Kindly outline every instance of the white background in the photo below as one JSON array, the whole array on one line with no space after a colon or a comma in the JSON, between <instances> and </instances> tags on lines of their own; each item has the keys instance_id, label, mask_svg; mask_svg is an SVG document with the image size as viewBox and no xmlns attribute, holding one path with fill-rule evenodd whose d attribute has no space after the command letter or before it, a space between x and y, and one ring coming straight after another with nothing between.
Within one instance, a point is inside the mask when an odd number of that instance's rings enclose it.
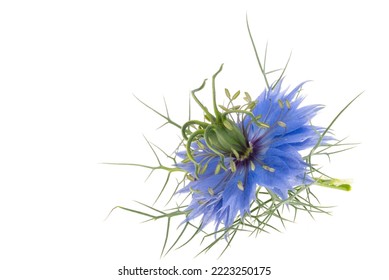
<instances>
[{"instance_id":1,"label":"white background","mask_svg":"<svg viewBox=\"0 0 389 280\"><path fill-rule=\"evenodd\" d=\"M200 268L209 269L213 266L271 266L273 273L268 279L349 279L362 278L383 279L387 273L387 168L386 130L387 126L387 67L389 63L387 33L388 20L384 1L51 1L0 1L0 279L125 279L117 275L117 269L123 266ZM248 91L255 97L264 87L244 24L247 11L258 50L263 53L265 44L269 41L269 63L275 67L282 66L292 49L293 54L285 83L293 85L305 80L314 80L305 86L306 104L319 103L327 106L315 120L315 124L326 125L337 112L358 93L365 90L364 95L344 114L335 127L338 137L350 136L350 141L362 143L355 150L336 156L326 170L337 176L354 179L353 191L348 193L315 188L324 205L337 205L332 216L317 216L315 221L304 215L280 233L264 234L254 239L242 234L222 258L217 260L218 250L193 258L200 247L198 239L185 249L174 252L163 259L159 258L165 230L165 221L144 223L141 216L117 210L107 221L103 221L112 207L119 205L135 207L134 200L152 203L164 177L159 172L146 183L147 171L138 168L105 165L101 162L136 162L152 164L154 159L141 134L163 147L170 147L179 133L170 129L155 130L163 121L135 100L133 93L159 110L163 110L163 96L167 101L172 117L183 123L186 118L188 92L214 73L224 61L225 67L218 81L219 93L224 88ZM140 277L130 279L158 279L162 277Z\"/></svg>"}]
</instances>

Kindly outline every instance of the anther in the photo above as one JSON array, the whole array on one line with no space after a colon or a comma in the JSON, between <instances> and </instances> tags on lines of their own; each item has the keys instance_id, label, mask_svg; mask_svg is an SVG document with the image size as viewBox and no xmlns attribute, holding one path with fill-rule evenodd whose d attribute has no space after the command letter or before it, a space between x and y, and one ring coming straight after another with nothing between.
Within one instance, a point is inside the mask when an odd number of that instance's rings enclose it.
<instances>
[{"instance_id":1,"label":"anther","mask_svg":"<svg viewBox=\"0 0 389 280\"><path fill-rule=\"evenodd\" d=\"M205 146L199 141L197 143L200 149L204 150Z\"/></svg>"},{"instance_id":2,"label":"anther","mask_svg":"<svg viewBox=\"0 0 389 280\"><path fill-rule=\"evenodd\" d=\"M230 160L230 166L231 170L233 173L236 172L236 166L234 161L232 160Z\"/></svg>"},{"instance_id":3,"label":"anther","mask_svg":"<svg viewBox=\"0 0 389 280\"><path fill-rule=\"evenodd\" d=\"M250 161L250 167L253 172L255 169L255 165L253 161Z\"/></svg>"},{"instance_id":4,"label":"anther","mask_svg":"<svg viewBox=\"0 0 389 280\"><path fill-rule=\"evenodd\" d=\"M208 161L202 168L199 173L202 174L206 173L205 172L208 167Z\"/></svg>"},{"instance_id":5,"label":"anther","mask_svg":"<svg viewBox=\"0 0 389 280\"><path fill-rule=\"evenodd\" d=\"M289 101L287 100L285 100L286 107L289 109L291 108L291 105Z\"/></svg>"},{"instance_id":6,"label":"anther","mask_svg":"<svg viewBox=\"0 0 389 280\"><path fill-rule=\"evenodd\" d=\"M214 174L217 175L220 171L221 167L220 163L218 163L215 169L215 170Z\"/></svg>"},{"instance_id":7,"label":"anther","mask_svg":"<svg viewBox=\"0 0 389 280\"><path fill-rule=\"evenodd\" d=\"M251 103L252 101L252 99L249 93L247 92L245 92L245 97L243 98L246 102Z\"/></svg>"},{"instance_id":8,"label":"anther","mask_svg":"<svg viewBox=\"0 0 389 280\"><path fill-rule=\"evenodd\" d=\"M240 181L238 181L237 186L241 191L244 191L244 187L242 182Z\"/></svg>"},{"instance_id":9,"label":"anther","mask_svg":"<svg viewBox=\"0 0 389 280\"><path fill-rule=\"evenodd\" d=\"M275 169L266 165L262 165L262 168L270 172L275 172Z\"/></svg>"},{"instance_id":10,"label":"anther","mask_svg":"<svg viewBox=\"0 0 389 280\"><path fill-rule=\"evenodd\" d=\"M239 154L235 149L231 148L233 153L234 153L234 154L237 160L238 159L239 161Z\"/></svg>"},{"instance_id":11,"label":"anther","mask_svg":"<svg viewBox=\"0 0 389 280\"><path fill-rule=\"evenodd\" d=\"M212 197L214 194L214 190L213 189L209 187L208 190L209 193Z\"/></svg>"},{"instance_id":12,"label":"anther","mask_svg":"<svg viewBox=\"0 0 389 280\"><path fill-rule=\"evenodd\" d=\"M277 124L281 127L286 128L286 124L285 123L281 121L277 121Z\"/></svg>"},{"instance_id":13,"label":"anther","mask_svg":"<svg viewBox=\"0 0 389 280\"><path fill-rule=\"evenodd\" d=\"M189 188L192 193L200 194L201 192L201 191L193 189L191 186L190 188Z\"/></svg>"},{"instance_id":14,"label":"anther","mask_svg":"<svg viewBox=\"0 0 389 280\"><path fill-rule=\"evenodd\" d=\"M278 103L280 108L283 109L284 107L284 105L281 99L278 99Z\"/></svg>"},{"instance_id":15,"label":"anther","mask_svg":"<svg viewBox=\"0 0 389 280\"><path fill-rule=\"evenodd\" d=\"M259 126L266 128L270 128L271 127L267 124L262 122L258 122Z\"/></svg>"}]
</instances>

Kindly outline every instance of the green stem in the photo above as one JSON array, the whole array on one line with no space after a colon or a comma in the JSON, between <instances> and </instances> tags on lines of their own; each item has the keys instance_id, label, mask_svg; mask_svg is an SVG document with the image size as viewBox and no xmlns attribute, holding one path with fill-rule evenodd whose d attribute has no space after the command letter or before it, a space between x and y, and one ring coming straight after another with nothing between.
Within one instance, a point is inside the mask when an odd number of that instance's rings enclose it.
<instances>
[{"instance_id":1,"label":"green stem","mask_svg":"<svg viewBox=\"0 0 389 280\"><path fill-rule=\"evenodd\" d=\"M253 48L255 53L258 64L260 68L261 72L263 76L268 90L270 90L270 86L266 76L265 70L264 69L259 58L258 53L256 49L256 47L251 33L248 21L248 18L246 14L246 22L248 31Z\"/></svg>"},{"instance_id":2,"label":"green stem","mask_svg":"<svg viewBox=\"0 0 389 280\"><path fill-rule=\"evenodd\" d=\"M170 117L164 115L158 112L158 111L151 107L141 100L136 96L134 95L135 98L141 103L149 109L157 114L166 120L167 120L167 123L169 123L179 128L181 128L181 126L170 119Z\"/></svg>"},{"instance_id":3,"label":"green stem","mask_svg":"<svg viewBox=\"0 0 389 280\"><path fill-rule=\"evenodd\" d=\"M155 170L159 170L157 169L168 171L170 172L185 171L179 168L175 168L163 166L157 166L155 167L141 164L127 163L102 163L105 164L116 165L120 165L135 166L145 168Z\"/></svg>"},{"instance_id":4,"label":"green stem","mask_svg":"<svg viewBox=\"0 0 389 280\"><path fill-rule=\"evenodd\" d=\"M218 109L217 106L216 95L215 80L217 75L222 71L224 63L223 65L222 63L218 71L213 75L212 80L212 89L213 103L214 111L216 118L216 122L219 123L222 121L221 114Z\"/></svg>"},{"instance_id":5,"label":"green stem","mask_svg":"<svg viewBox=\"0 0 389 280\"><path fill-rule=\"evenodd\" d=\"M191 93L193 98L196 102L201 108L204 112L206 116L207 116L209 120L215 120L215 118L208 110L199 100L195 95L195 92L197 92L203 89L206 83L207 79L205 79L200 87L191 91Z\"/></svg>"}]
</instances>

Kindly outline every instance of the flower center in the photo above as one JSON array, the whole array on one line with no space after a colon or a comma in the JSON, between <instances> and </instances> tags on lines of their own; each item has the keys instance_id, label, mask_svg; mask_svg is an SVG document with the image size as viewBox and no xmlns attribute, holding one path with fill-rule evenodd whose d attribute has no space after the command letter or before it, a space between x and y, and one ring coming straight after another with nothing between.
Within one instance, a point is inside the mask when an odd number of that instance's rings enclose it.
<instances>
[{"instance_id":1,"label":"flower center","mask_svg":"<svg viewBox=\"0 0 389 280\"><path fill-rule=\"evenodd\" d=\"M249 158L253 151L253 147L251 142L249 142L249 147L247 147L247 148L243 154L240 154L238 158L236 159L239 161L243 161Z\"/></svg>"}]
</instances>

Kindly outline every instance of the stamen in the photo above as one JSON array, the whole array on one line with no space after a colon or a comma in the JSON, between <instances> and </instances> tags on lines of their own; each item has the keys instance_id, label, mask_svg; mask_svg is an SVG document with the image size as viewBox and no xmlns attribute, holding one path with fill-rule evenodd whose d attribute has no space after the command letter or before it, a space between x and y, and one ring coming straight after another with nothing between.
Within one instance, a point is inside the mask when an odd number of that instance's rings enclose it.
<instances>
[{"instance_id":1,"label":"stamen","mask_svg":"<svg viewBox=\"0 0 389 280\"><path fill-rule=\"evenodd\" d=\"M197 141L197 143L200 149L204 150L205 148L205 146L200 142L202 141Z\"/></svg>"},{"instance_id":2,"label":"stamen","mask_svg":"<svg viewBox=\"0 0 389 280\"><path fill-rule=\"evenodd\" d=\"M259 126L266 128L270 128L270 126L268 124L261 122L258 121Z\"/></svg>"},{"instance_id":3,"label":"stamen","mask_svg":"<svg viewBox=\"0 0 389 280\"><path fill-rule=\"evenodd\" d=\"M286 106L289 110L291 107L291 105L289 101L287 100L285 100Z\"/></svg>"},{"instance_id":4,"label":"stamen","mask_svg":"<svg viewBox=\"0 0 389 280\"><path fill-rule=\"evenodd\" d=\"M191 181L195 181L195 179L192 175L188 174L187 175L187 179Z\"/></svg>"},{"instance_id":5,"label":"stamen","mask_svg":"<svg viewBox=\"0 0 389 280\"><path fill-rule=\"evenodd\" d=\"M231 95L228 89L226 87L225 89L225 93L228 99L231 99Z\"/></svg>"},{"instance_id":6,"label":"stamen","mask_svg":"<svg viewBox=\"0 0 389 280\"><path fill-rule=\"evenodd\" d=\"M239 161L239 154L235 149L231 148L233 153L234 153L234 154L237 160L238 159Z\"/></svg>"},{"instance_id":7,"label":"stamen","mask_svg":"<svg viewBox=\"0 0 389 280\"><path fill-rule=\"evenodd\" d=\"M241 154L239 159L238 157L238 160L243 161L249 157L253 150L252 144L250 141L249 146L246 150L242 156Z\"/></svg>"},{"instance_id":8,"label":"stamen","mask_svg":"<svg viewBox=\"0 0 389 280\"><path fill-rule=\"evenodd\" d=\"M255 107L256 103L257 102L250 102L249 104L248 102L247 109L250 110L251 110Z\"/></svg>"},{"instance_id":9,"label":"stamen","mask_svg":"<svg viewBox=\"0 0 389 280\"><path fill-rule=\"evenodd\" d=\"M240 181L238 181L237 187L242 191L244 191L244 187L242 182Z\"/></svg>"},{"instance_id":10,"label":"stamen","mask_svg":"<svg viewBox=\"0 0 389 280\"><path fill-rule=\"evenodd\" d=\"M214 190L213 189L209 187L208 190L209 193L212 197L214 194Z\"/></svg>"},{"instance_id":11,"label":"stamen","mask_svg":"<svg viewBox=\"0 0 389 280\"><path fill-rule=\"evenodd\" d=\"M275 169L266 165L262 165L262 168L270 172L275 172Z\"/></svg>"},{"instance_id":12,"label":"stamen","mask_svg":"<svg viewBox=\"0 0 389 280\"><path fill-rule=\"evenodd\" d=\"M231 100L234 100L239 97L240 93L240 90L239 90L232 96Z\"/></svg>"},{"instance_id":13,"label":"stamen","mask_svg":"<svg viewBox=\"0 0 389 280\"><path fill-rule=\"evenodd\" d=\"M236 172L236 166L234 161L232 160L230 160L230 166L231 170L233 173Z\"/></svg>"},{"instance_id":14,"label":"stamen","mask_svg":"<svg viewBox=\"0 0 389 280\"><path fill-rule=\"evenodd\" d=\"M255 165L253 161L250 161L250 167L253 172L255 169Z\"/></svg>"},{"instance_id":15,"label":"stamen","mask_svg":"<svg viewBox=\"0 0 389 280\"><path fill-rule=\"evenodd\" d=\"M216 166L214 174L217 175L220 171L221 167L220 163L218 164L216 165L218 166Z\"/></svg>"},{"instance_id":16,"label":"stamen","mask_svg":"<svg viewBox=\"0 0 389 280\"><path fill-rule=\"evenodd\" d=\"M247 103L251 103L252 101L252 99L249 93L247 92L245 92L245 97L243 98Z\"/></svg>"},{"instance_id":17,"label":"stamen","mask_svg":"<svg viewBox=\"0 0 389 280\"><path fill-rule=\"evenodd\" d=\"M284 105L281 99L278 99L278 103L280 108L283 109L284 107Z\"/></svg>"},{"instance_id":18,"label":"stamen","mask_svg":"<svg viewBox=\"0 0 389 280\"><path fill-rule=\"evenodd\" d=\"M202 192L199 190L195 190L191 187L190 186L190 191L193 193L199 194Z\"/></svg>"},{"instance_id":19,"label":"stamen","mask_svg":"<svg viewBox=\"0 0 389 280\"><path fill-rule=\"evenodd\" d=\"M205 173L205 172L208 167L208 162L206 162L204 166L202 168L199 173L201 174Z\"/></svg>"},{"instance_id":20,"label":"stamen","mask_svg":"<svg viewBox=\"0 0 389 280\"><path fill-rule=\"evenodd\" d=\"M218 105L222 110L227 111L228 111L228 107L227 109L226 107L222 105Z\"/></svg>"},{"instance_id":21,"label":"stamen","mask_svg":"<svg viewBox=\"0 0 389 280\"><path fill-rule=\"evenodd\" d=\"M286 128L286 124L285 123L281 121L277 121L277 124L281 127Z\"/></svg>"}]
</instances>

